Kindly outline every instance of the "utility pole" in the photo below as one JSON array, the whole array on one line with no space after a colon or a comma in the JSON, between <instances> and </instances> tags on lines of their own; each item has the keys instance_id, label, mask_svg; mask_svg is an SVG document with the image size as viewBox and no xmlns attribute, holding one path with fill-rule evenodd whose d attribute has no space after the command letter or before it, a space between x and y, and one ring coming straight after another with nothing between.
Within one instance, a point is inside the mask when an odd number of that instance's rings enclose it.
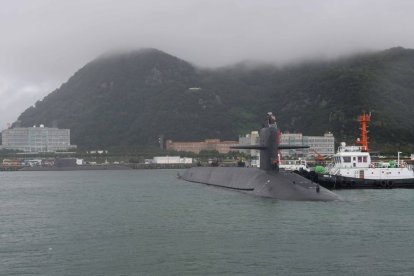
<instances>
[{"instance_id":1,"label":"utility pole","mask_svg":"<svg viewBox=\"0 0 414 276\"><path fill-rule=\"evenodd\" d=\"M403 152L398 152L397 155L397 164L399 168L400 166L400 154Z\"/></svg>"},{"instance_id":2,"label":"utility pole","mask_svg":"<svg viewBox=\"0 0 414 276\"><path fill-rule=\"evenodd\" d=\"M158 142L161 150L164 150L164 135L160 134L158 138Z\"/></svg>"}]
</instances>

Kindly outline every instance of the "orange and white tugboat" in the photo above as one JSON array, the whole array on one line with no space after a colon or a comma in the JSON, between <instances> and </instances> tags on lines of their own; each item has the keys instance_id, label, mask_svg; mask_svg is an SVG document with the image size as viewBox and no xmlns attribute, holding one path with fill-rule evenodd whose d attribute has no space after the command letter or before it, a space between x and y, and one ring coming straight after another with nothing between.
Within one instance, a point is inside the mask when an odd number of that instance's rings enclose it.
<instances>
[{"instance_id":1,"label":"orange and white tugboat","mask_svg":"<svg viewBox=\"0 0 414 276\"><path fill-rule=\"evenodd\" d=\"M357 118L361 125L361 138L358 142L359 146L347 146L343 141L338 149L337 153L333 156L332 163L327 166L325 174L318 175L318 182L323 186L330 189L344 189L367 188L414 188L414 173L413 166L406 163L400 159L400 152L398 152L398 159L387 162L372 162L370 154L369 155L367 128L371 118L371 114L363 114Z\"/></svg>"}]
</instances>

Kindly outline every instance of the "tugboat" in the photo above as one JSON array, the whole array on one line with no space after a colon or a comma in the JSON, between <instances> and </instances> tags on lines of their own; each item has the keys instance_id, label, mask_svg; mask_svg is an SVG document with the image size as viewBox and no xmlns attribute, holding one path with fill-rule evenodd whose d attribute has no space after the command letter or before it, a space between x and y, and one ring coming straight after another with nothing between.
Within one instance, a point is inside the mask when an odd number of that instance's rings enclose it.
<instances>
[{"instance_id":1,"label":"tugboat","mask_svg":"<svg viewBox=\"0 0 414 276\"><path fill-rule=\"evenodd\" d=\"M361 146L347 146L343 141L338 149L337 153L333 156L332 163L327 166L325 174L318 174L318 183L328 189L360 189L369 188L373 189L410 188L414 188L414 173L413 166L399 159L400 153L398 151L398 160L386 162L372 162L368 149L368 141L367 128L368 124L371 120L371 114L363 114L357 118L361 125L361 138L358 142Z\"/></svg>"}]
</instances>

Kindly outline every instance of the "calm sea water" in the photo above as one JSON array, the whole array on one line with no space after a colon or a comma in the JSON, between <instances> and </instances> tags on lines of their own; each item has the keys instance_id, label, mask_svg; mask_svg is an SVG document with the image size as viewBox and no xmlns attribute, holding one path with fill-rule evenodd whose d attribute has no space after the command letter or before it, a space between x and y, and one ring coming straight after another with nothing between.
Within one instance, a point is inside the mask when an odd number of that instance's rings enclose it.
<instances>
[{"instance_id":1,"label":"calm sea water","mask_svg":"<svg viewBox=\"0 0 414 276\"><path fill-rule=\"evenodd\" d=\"M14 172L0 172L0 275L234 275L414 275L414 190L358 190L337 192L348 201L323 203L278 201L270 199L259 198L234 191L176 180L176 170L135 170L131 171Z\"/></svg>"}]
</instances>

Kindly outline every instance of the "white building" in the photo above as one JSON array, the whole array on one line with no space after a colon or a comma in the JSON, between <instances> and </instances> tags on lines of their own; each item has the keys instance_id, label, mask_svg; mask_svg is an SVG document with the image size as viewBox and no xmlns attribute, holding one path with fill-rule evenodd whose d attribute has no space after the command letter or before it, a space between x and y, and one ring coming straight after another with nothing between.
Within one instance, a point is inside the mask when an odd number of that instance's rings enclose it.
<instances>
[{"instance_id":1,"label":"white building","mask_svg":"<svg viewBox=\"0 0 414 276\"><path fill-rule=\"evenodd\" d=\"M306 157L304 158L314 157L319 155L326 156L331 156L335 154L335 141L334 137L332 133L329 132L324 134L324 136L303 136L302 133L281 133L280 138L280 144L302 146L302 145L309 146L309 148L301 149L294 149L282 150L280 151L282 158L291 157ZM256 130L249 134L239 137L239 145L255 145L259 144L259 136ZM240 152L248 153L257 160L260 155L260 151L256 150L240 150Z\"/></svg>"},{"instance_id":2,"label":"white building","mask_svg":"<svg viewBox=\"0 0 414 276\"><path fill-rule=\"evenodd\" d=\"M309 156L316 156L320 155L325 156L333 156L335 153L335 139L332 133L330 132L324 134L324 136L303 136L303 144L309 146L309 149L304 149L306 155Z\"/></svg>"},{"instance_id":3,"label":"white building","mask_svg":"<svg viewBox=\"0 0 414 276\"><path fill-rule=\"evenodd\" d=\"M189 158L185 157L181 158L180 156L157 156L152 159L152 163L155 164L192 164L193 161L192 158Z\"/></svg>"},{"instance_id":4,"label":"white building","mask_svg":"<svg viewBox=\"0 0 414 276\"><path fill-rule=\"evenodd\" d=\"M282 157L292 156L296 157L299 156L309 158L309 157L324 156L333 156L335 153L335 139L332 133L329 132L324 134L324 136L304 136L300 133L281 133L281 144L292 145L302 145L309 146L309 148L293 150L281 150Z\"/></svg>"},{"instance_id":5,"label":"white building","mask_svg":"<svg viewBox=\"0 0 414 276\"><path fill-rule=\"evenodd\" d=\"M259 135L258 131L253 131L249 134L244 135L246 136L239 136L239 145L255 145L259 144ZM251 166L258 167L260 158L260 152L259 150L249 149L241 149L238 151L247 154L249 154L252 158L251 162Z\"/></svg>"},{"instance_id":6,"label":"white building","mask_svg":"<svg viewBox=\"0 0 414 276\"><path fill-rule=\"evenodd\" d=\"M6 129L2 131L2 144L1 148L5 149L18 150L26 152L52 152L69 150L77 147L70 144L70 129L47 128L40 124L40 127L22 127Z\"/></svg>"},{"instance_id":7,"label":"white building","mask_svg":"<svg viewBox=\"0 0 414 276\"><path fill-rule=\"evenodd\" d=\"M246 136L239 136L239 145L254 145L259 144L259 135L258 131L253 131L249 134L244 135ZM260 151L258 150L246 149L242 149L238 151L240 152L248 154L249 154L252 156L256 156L258 155Z\"/></svg>"},{"instance_id":8,"label":"white building","mask_svg":"<svg viewBox=\"0 0 414 276\"><path fill-rule=\"evenodd\" d=\"M280 144L287 145L303 146L303 135L300 133L281 133L280 138ZM305 152L304 153L304 149L289 149L285 150L280 150L280 153L282 157L298 155L299 156L304 156Z\"/></svg>"}]
</instances>

